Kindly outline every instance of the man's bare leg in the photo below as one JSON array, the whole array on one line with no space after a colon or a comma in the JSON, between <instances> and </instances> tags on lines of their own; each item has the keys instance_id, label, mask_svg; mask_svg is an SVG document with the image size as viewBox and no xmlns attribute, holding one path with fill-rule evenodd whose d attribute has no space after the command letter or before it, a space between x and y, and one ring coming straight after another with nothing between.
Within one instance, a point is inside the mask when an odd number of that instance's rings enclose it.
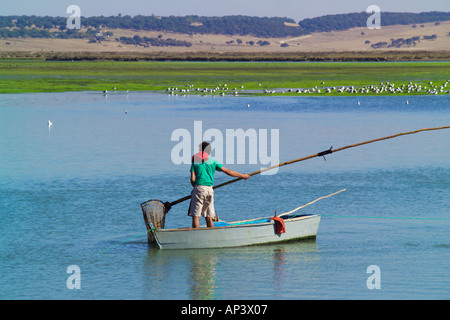
<instances>
[{"instance_id":1,"label":"man's bare leg","mask_svg":"<svg viewBox=\"0 0 450 320\"><path fill-rule=\"evenodd\" d=\"M192 216L192 228L199 228L199 218L198 216L194 216L193 218Z\"/></svg>"},{"instance_id":2,"label":"man's bare leg","mask_svg":"<svg viewBox=\"0 0 450 320\"><path fill-rule=\"evenodd\" d=\"M206 223L208 228L213 228L214 226L214 222L212 217L205 217Z\"/></svg>"}]
</instances>

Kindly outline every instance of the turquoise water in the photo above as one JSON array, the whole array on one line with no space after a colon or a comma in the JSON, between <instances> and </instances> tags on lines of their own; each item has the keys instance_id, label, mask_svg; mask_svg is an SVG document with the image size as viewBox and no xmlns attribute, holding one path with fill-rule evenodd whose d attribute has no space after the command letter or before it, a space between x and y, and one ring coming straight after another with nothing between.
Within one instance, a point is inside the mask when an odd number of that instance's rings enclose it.
<instances>
[{"instance_id":1,"label":"turquoise water","mask_svg":"<svg viewBox=\"0 0 450 320\"><path fill-rule=\"evenodd\" d=\"M174 165L171 158L171 151L178 142L170 140L172 132L181 127L193 133L194 121L202 121L203 129L279 129L279 150L281 163L326 150L406 131L450 125L450 97L411 96L407 105L404 97L316 98L292 97L224 97L168 96L164 94L132 92L128 94L68 93L5 95L0 96L0 241L1 299L381 299L450 299L450 130L427 132L368 145L309 160L281 168L276 175L257 176L216 190L215 205L222 220L230 221L250 219L291 210L320 197L347 188L346 192L318 202L300 211L305 214L320 213L322 217L316 241L232 249L206 250L158 251L147 245L140 203L152 198L174 201L190 193L188 165ZM185 227L191 223L186 215L188 202L175 205L167 216L166 227ZM81 289L67 289L67 268L72 265L79 266ZM367 268L372 265L379 266L381 288L369 290ZM261 164L225 164L229 168L243 172L258 171ZM226 176L216 174L216 183L228 181ZM54 121L49 129L47 121Z\"/></svg>"}]
</instances>

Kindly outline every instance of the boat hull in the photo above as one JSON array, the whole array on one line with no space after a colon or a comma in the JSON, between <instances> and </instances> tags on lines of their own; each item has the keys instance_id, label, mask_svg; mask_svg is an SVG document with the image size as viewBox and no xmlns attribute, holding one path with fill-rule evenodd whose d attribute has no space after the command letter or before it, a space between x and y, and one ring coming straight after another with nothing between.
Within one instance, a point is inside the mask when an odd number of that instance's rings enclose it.
<instances>
[{"instance_id":1,"label":"boat hull","mask_svg":"<svg viewBox=\"0 0 450 320\"><path fill-rule=\"evenodd\" d=\"M284 219L285 233L276 233L277 229L274 221L267 218L268 222L255 222L262 219L256 219L254 224L251 220L243 222L237 222L221 227L210 228L186 229L155 229L151 230L153 238L160 249L194 249L235 247L257 245L298 240L302 239L315 238L318 230L320 219L320 215L306 215L302 216Z\"/></svg>"}]
</instances>

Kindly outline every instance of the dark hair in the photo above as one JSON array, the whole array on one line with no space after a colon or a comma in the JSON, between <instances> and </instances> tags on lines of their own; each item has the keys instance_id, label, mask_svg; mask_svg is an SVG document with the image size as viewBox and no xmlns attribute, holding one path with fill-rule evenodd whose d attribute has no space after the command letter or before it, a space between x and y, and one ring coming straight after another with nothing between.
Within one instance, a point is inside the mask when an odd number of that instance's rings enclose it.
<instances>
[{"instance_id":1,"label":"dark hair","mask_svg":"<svg viewBox=\"0 0 450 320\"><path fill-rule=\"evenodd\" d=\"M211 152L211 147L210 143L206 142L202 142L199 146L200 150L206 152L208 154L212 153Z\"/></svg>"}]
</instances>

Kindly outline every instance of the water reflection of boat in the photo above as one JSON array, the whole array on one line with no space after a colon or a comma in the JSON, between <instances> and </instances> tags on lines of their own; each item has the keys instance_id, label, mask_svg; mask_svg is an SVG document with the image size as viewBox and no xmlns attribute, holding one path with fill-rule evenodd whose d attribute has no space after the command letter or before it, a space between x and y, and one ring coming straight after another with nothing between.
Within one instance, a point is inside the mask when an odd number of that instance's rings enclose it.
<instances>
[{"instance_id":1,"label":"water reflection of boat","mask_svg":"<svg viewBox=\"0 0 450 320\"><path fill-rule=\"evenodd\" d=\"M208 300L222 299L244 299L251 296L263 299L295 299L299 289L298 284L308 287L310 281L316 278L319 272L320 256L316 240L305 240L300 243L293 242L276 244L264 246L250 246L229 248L166 250L150 249L145 257L145 278L143 282L147 286L145 292L149 295L145 298L174 299ZM294 273L296 281L291 281ZM173 288L172 292L167 288Z\"/></svg>"},{"instance_id":2,"label":"water reflection of boat","mask_svg":"<svg viewBox=\"0 0 450 320\"><path fill-rule=\"evenodd\" d=\"M272 217L254 219L250 220L231 222L229 223L222 221L215 223L214 228L202 228L194 229L190 228L172 229L155 228L147 221L150 225L148 227L157 246L161 249L187 249L218 248L248 246L315 238L318 230L320 219L320 215L307 215L287 215L281 216L276 219Z\"/></svg>"}]
</instances>

